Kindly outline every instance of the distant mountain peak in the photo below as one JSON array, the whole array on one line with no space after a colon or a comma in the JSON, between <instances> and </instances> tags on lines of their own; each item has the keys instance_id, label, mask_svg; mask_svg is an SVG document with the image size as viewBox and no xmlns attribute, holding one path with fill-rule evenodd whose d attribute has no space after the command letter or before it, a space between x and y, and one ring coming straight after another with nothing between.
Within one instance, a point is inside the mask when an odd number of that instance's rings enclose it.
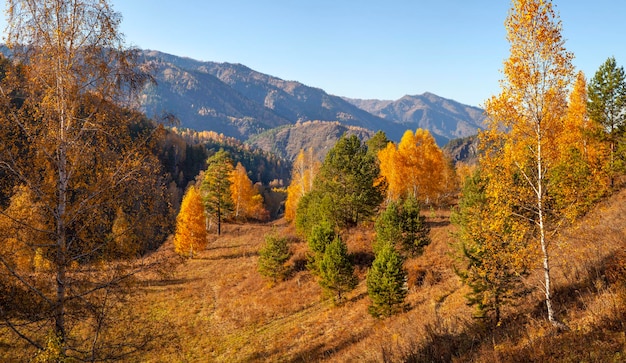
<instances>
[{"instance_id":1,"label":"distant mountain peak","mask_svg":"<svg viewBox=\"0 0 626 363\"><path fill-rule=\"evenodd\" d=\"M199 61L186 57L181 57L153 50L146 50L141 53L145 62L154 62L158 64L156 77L158 85L147 87L142 96L142 107L150 117L166 111L180 118L181 126L201 131L210 130L245 141L253 136L274 128L311 120L338 122L343 125L364 128L372 131L383 130L391 140L398 141L406 129L428 128L441 146L453 138L468 136L476 133L483 119L482 110L426 92L420 95L407 95L398 100L357 100L330 95L323 90L258 72L240 63L223 63Z\"/></svg>"}]
</instances>

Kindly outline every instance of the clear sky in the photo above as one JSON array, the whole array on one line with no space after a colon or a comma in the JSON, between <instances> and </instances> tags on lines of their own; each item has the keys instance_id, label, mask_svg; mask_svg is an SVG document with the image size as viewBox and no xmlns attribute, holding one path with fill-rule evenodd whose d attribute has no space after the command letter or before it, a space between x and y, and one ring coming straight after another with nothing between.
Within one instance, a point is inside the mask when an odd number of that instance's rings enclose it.
<instances>
[{"instance_id":1,"label":"clear sky","mask_svg":"<svg viewBox=\"0 0 626 363\"><path fill-rule=\"evenodd\" d=\"M397 99L407 94L413 95L430 92L468 104L479 106L490 96L499 92L502 63L508 56L508 44L505 38L504 22L511 2L505 0L193 0L111 0L113 7L124 16L121 28L128 44L205 61L240 63L260 72L320 88L332 94L354 98ZM553 0L561 19L567 49L575 54L574 65L590 78L608 57L615 56L619 65L626 65L626 0ZM2 19L2 30L6 22Z\"/></svg>"}]
</instances>

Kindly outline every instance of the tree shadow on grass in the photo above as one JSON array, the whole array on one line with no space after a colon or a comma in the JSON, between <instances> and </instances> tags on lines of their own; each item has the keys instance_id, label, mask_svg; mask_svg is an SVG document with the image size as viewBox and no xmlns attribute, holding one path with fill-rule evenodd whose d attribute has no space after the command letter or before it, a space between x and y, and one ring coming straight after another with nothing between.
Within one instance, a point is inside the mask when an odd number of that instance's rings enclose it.
<instances>
[{"instance_id":1,"label":"tree shadow on grass","mask_svg":"<svg viewBox=\"0 0 626 363\"><path fill-rule=\"evenodd\" d=\"M202 280L199 278L180 278L176 279L153 279L143 280L137 284L141 287L156 287L173 286L186 284L195 281Z\"/></svg>"},{"instance_id":2,"label":"tree shadow on grass","mask_svg":"<svg viewBox=\"0 0 626 363\"><path fill-rule=\"evenodd\" d=\"M322 344L318 344L312 347L299 352L294 357L286 358L284 352L278 349L270 351L257 352L249 358L249 361L276 361L296 363L314 362L331 359L333 356L344 349L353 345L366 338L369 334L367 333L361 333L361 334L349 337L339 342L333 346Z\"/></svg>"},{"instance_id":3,"label":"tree shadow on grass","mask_svg":"<svg viewBox=\"0 0 626 363\"><path fill-rule=\"evenodd\" d=\"M375 258L373 252L367 252L359 251L354 253L350 254L351 259L353 263L356 267L365 268L369 268L372 264Z\"/></svg>"},{"instance_id":4,"label":"tree shadow on grass","mask_svg":"<svg viewBox=\"0 0 626 363\"><path fill-rule=\"evenodd\" d=\"M194 259L201 260L217 261L222 260L230 260L244 258L254 257L259 255L260 254L256 251L252 251L248 252L243 252L231 254L227 254L212 256L202 256Z\"/></svg>"}]
</instances>

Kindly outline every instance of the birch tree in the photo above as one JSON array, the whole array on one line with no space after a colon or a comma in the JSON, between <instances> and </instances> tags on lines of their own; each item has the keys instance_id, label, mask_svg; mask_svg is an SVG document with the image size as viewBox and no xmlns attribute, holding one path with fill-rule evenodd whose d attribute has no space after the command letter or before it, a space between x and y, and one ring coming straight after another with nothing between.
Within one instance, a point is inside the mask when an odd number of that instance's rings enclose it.
<instances>
[{"instance_id":1,"label":"birch tree","mask_svg":"<svg viewBox=\"0 0 626 363\"><path fill-rule=\"evenodd\" d=\"M510 171L507 175L513 189L509 189L510 198L516 198L517 208L512 212L536 226L536 233L532 237L541 249L545 298L548 320L555 325L559 325L553 308L550 254L550 241L553 213L548 206L549 196L547 176L551 170L556 153L555 136L560 132L567 109L567 90L573 75L572 54L566 50L564 41L561 35L561 23L550 1L538 0L514 0L505 24L510 45L510 56L504 63L504 78L501 82L501 93L486 102L486 112L489 119L492 135L499 135L504 143L497 160L498 167ZM492 189L498 182L498 178L490 179Z\"/></svg>"},{"instance_id":2,"label":"birch tree","mask_svg":"<svg viewBox=\"0 0 626 363\"><path fill-rule=\"evenodd\" d=\"M156 212L164 190L160 182L158 161L150 154L156 128L135 127L142 116L126 108L136 91L149 77L136 69L136 52L125 47L122 34L118 30L121 18L105 0L6 0L7 27L6 40L13 55L0 84L0 170L4 184L21 188L37 208L37 223L7 215L38 239L18 238L17 243L36 252L37 261L49 271L41 274L23 274L12 267L11 256L0 255L1 282L28 296L28 304L15 304L1 311L2 327L27 342L37 350L44 350L47 331L58 341L59 359L99 360L126 356L132 348L133 336L123 344L105 341L112 336L104 331L116 328L107 312L112 306L113 289L121 294L120 284L136 270L133 265L120 259L114 263L93 264L103 259L109 244L114 243L110 235L117 209L121 207L127 212L128 225L135 227L154 222L152 229L160 230L164 218ZM26 309L33 307L32 311L19 316L13 309ZM82 322L80 335L73 330Z\"/></svg>"}]
</instances>

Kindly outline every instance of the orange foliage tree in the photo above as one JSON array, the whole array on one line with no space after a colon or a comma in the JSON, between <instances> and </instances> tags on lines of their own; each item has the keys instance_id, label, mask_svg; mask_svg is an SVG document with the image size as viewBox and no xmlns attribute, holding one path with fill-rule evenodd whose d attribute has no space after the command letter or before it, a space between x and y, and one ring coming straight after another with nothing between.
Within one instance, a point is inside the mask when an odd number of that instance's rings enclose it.
<instances>
[{"instance_id":1,"label":"orange foliage tree","mask_svg":"<svg viewBox=\"0 0 626 363\"><path fill-rule=\"evenodd\" d=\"M291 178L291 182L287 190L287 198L285 204L285 219L288 221L294 221L299 200L307 193L313 189L313 182L316 175L320 168L320 162L315 159L312 148L307 151L301 150L300 151L293 164Z\"/></svg>"},{"instance_id":2,"label":"orange foliage tree","mask_svg":"<svg viewBox=\"0 0 626 363\"><path fill-rule=\"evenodd\" d=\"M510 43L510 55L504 64L504 78L501 82L501 93L487 101L486 106L490 129L482 138L488 149L480 163L489 177L486 189L487 198L493 198L507 209L504 213L514 216L530 226L527 238L541 248L541 259L544 275L543 285L548 318L553 325L561 325L556 319L553 307L550 266L550 237L557 225L560 212L550 204L554 188L548 183L559 159L558 136L565 132L564 123L566 118L568 87L573 77L572 56L565 48L561 32L561 23L549 0L514 0L506 21L507 37Z\"/></svg>"},{"instance_id":3,"label":"orange foliage tree","mask_svg":"<svg viewBox=\"0 0 626 363\"><path fill-rule=\"evenodd\" d=\"M230 190L234 208L234 218L242 218L244 219L251 218L259 220L266 220L269 215L263 205L263 198L259 193L248 176L245 168L241 163L237 163L235 168L230 175Z\"/></svg>"},{"instance_id":4,"label":"orange foliage tree","mask_svg":"<svg viewBox=\"0 0 626 363\"><path fill-rule=\"evenodd\" d=\"M596 137L601 131L600 125L589 120L587 109L587 85L583 72L578 72L569 99L567 110L560 132L555 135L556 151L554 164L549 176L555 203L565 216L573 218L585 212L591 204L603 196L610 187L610 179L603 168L608 162L606 145Z\"/></svg>"},{"instance_id":5,"label":"orange foliage tree","mask_svg":"<svg viewBox=\"0 0 626 363\"><path fill-rule=\"evenodd\" d=\"M411 130L406 131L397 147L392 142L378 153L381 177L385 178L388 184L387 199L396 200L412 195L420 201L428 204L433 203L451 189L448 185L450 181L454 179L452 169L446 161L442 151L436 144L435 140L427 130L417 129L414 134Z\"/></svg>"},{"instance_id":6,"label":"orange foliage tree","mask_svg":"<svg viewBox=\"0 0 626 363\"><path fill-rule=\"evenodd\" d=\"M186 192L183 198L180 211L176 219L176 230L174 240L175 251L182 256L193 258L194 252L205 248L207 244L207 236L205 226L204 206L200 195L195 186L190 186Z\"/></svg>"}]
</instances>

